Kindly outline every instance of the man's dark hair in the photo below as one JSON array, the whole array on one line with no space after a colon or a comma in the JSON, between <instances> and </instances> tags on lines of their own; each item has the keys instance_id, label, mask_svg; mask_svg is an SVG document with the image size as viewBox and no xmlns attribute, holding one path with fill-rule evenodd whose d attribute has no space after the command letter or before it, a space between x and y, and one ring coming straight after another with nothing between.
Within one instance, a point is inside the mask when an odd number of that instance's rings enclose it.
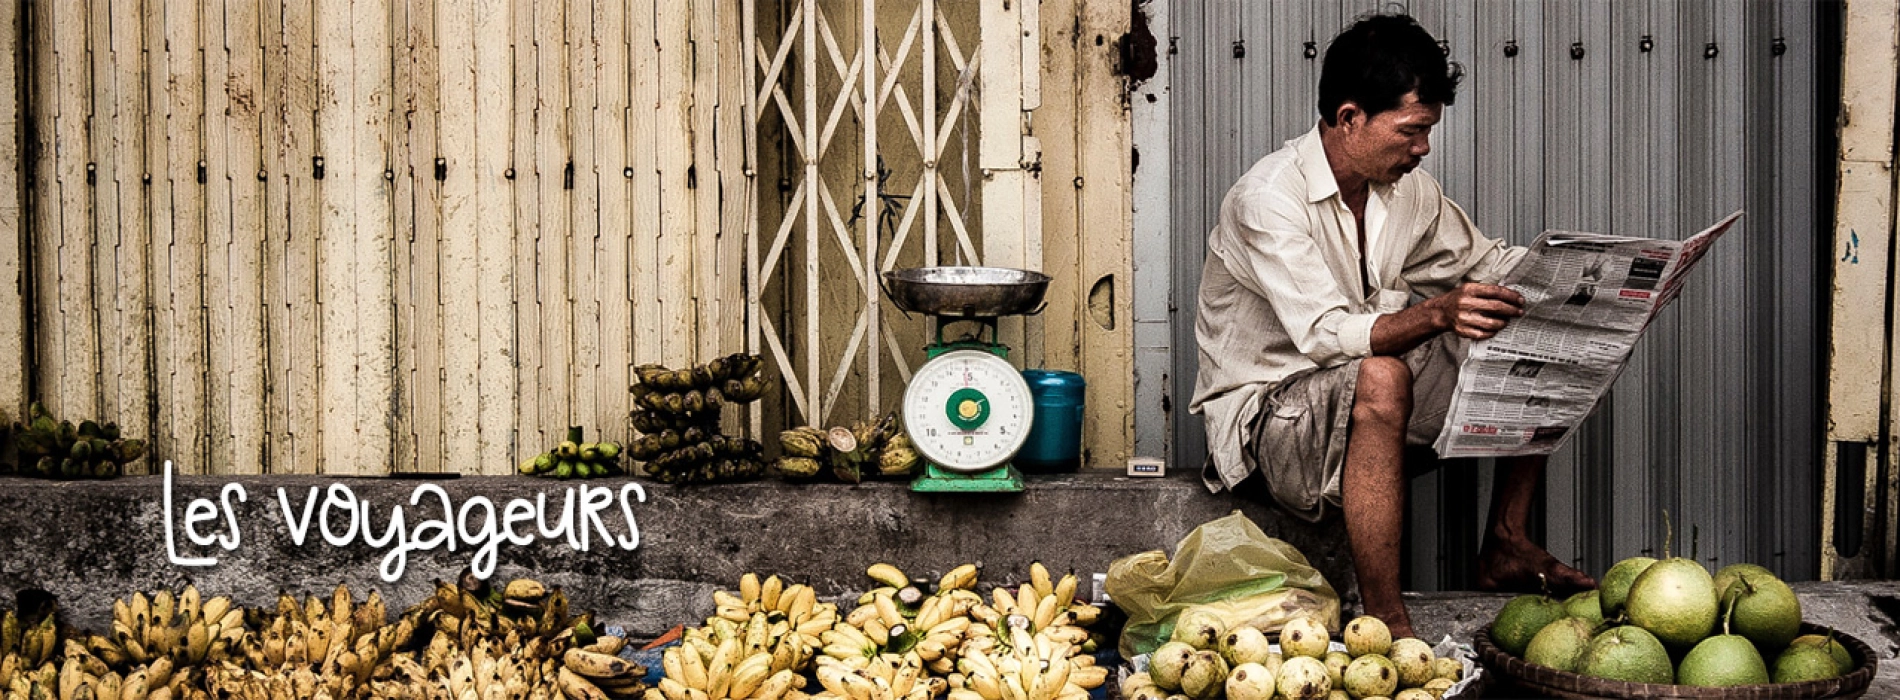
<instances>
[{"instance_id":1,"label":"man's dark hair","mask_svg":"<svg viewBox=\"0 0 1900 700\"><path fill-rule=\"evenodd\" d=\"M1318 106L1322 121L1333 127L1338 107L1348 101L1356 103L1370 116L1398 107L1403 96L1416 90L1421 104L1448 105L1454 103L1456 87L1462 75L1462 66L1448 62L1444 50L1429 33L1407 14L1379 14L1362 17L1332 41L1326 52L1320 78Z\"/></svg>"}]
</instances>

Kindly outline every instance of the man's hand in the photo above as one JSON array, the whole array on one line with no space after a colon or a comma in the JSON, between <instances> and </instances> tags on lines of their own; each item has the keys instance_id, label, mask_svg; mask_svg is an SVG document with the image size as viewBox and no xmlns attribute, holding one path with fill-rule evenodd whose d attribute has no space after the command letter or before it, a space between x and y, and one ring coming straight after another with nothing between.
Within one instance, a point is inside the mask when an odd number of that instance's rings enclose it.
<instances>
[{"instance_id":1,"label":"man's hand","mask_svg":"<svg viewBox=\"0 0 1900 700\"><path fill-rule=\"evenodd\" d=\"M1474 340L1488 339L1504 328L1510 320L1523 315L1523 297L1513 290L1498 285L1466 283L1429 301L1439 313L1440 328Z\"/></svg>"}]
</instances>

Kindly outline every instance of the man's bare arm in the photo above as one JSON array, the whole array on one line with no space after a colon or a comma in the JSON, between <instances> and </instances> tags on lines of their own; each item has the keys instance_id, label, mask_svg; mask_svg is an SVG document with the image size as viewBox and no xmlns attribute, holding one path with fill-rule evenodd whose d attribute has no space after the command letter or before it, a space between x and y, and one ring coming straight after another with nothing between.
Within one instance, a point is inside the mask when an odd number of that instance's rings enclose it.
<instances>
[{"instance_id":1,"label":"man's bare arm","mask_svg":"<svg viewBox=\"0 0 1900 700\"><path fill-rule=\"evenodd\" d=\"M1448 292L1397 312L1380 316L1373 322L1371 343L1374 355L1400 355L1439 334L1450 331L1470 339L1479 340L1492 337L1511 320L1523 314L1521 295L1508 288L1490 284L1465 283Z\"/></svg>"}]
</instances>

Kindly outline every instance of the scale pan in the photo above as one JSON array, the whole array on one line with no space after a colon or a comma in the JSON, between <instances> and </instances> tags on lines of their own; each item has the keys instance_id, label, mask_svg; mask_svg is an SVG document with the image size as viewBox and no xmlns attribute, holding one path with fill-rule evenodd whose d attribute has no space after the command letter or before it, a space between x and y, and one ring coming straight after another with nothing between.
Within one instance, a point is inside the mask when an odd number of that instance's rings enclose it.
<instances>
[{"instance_id":1,"label":"scale pan","mask_svg":"<svg viewBox=\"0 0 1900 700\"><path fill-rule=\"evenodd\" d=\"M962 266L938 266L893 270L882 274L886 294L897 307L908 312L945 316L984 318L1037 313L1051 278L1043 273L1009 268Z\"/></svg>"}]
</instances>

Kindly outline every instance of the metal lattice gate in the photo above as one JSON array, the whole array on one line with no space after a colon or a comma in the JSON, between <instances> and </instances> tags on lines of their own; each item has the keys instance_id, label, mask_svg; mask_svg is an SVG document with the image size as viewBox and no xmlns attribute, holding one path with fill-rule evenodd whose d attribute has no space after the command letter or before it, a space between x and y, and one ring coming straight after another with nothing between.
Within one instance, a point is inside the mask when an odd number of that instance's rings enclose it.
<instances>
[{"instance_id":1,"label":"metal lattice gate","mask_svg":"<svg viewBox=\"0 0 1900 700\"><path fill-rule=\"evenodd\" d=\"M786 421L813 424L859 416L835 415L840 405L861 404L867 416L886 410L890 380L907 381L916 358L921 320L881 315L880 272L918 264L984 264L1018 267L1040 258L1040 197L1035 162L1040 153L1028 119L1039 103L1037 3L902 1L744 0L746 164L747 347L776 363L790 399ZM1021 320L1003 329L1003 341L1021 340ZM755 406L752 419L756 428L762 411Z\"/></svg>"}]
</instances>

